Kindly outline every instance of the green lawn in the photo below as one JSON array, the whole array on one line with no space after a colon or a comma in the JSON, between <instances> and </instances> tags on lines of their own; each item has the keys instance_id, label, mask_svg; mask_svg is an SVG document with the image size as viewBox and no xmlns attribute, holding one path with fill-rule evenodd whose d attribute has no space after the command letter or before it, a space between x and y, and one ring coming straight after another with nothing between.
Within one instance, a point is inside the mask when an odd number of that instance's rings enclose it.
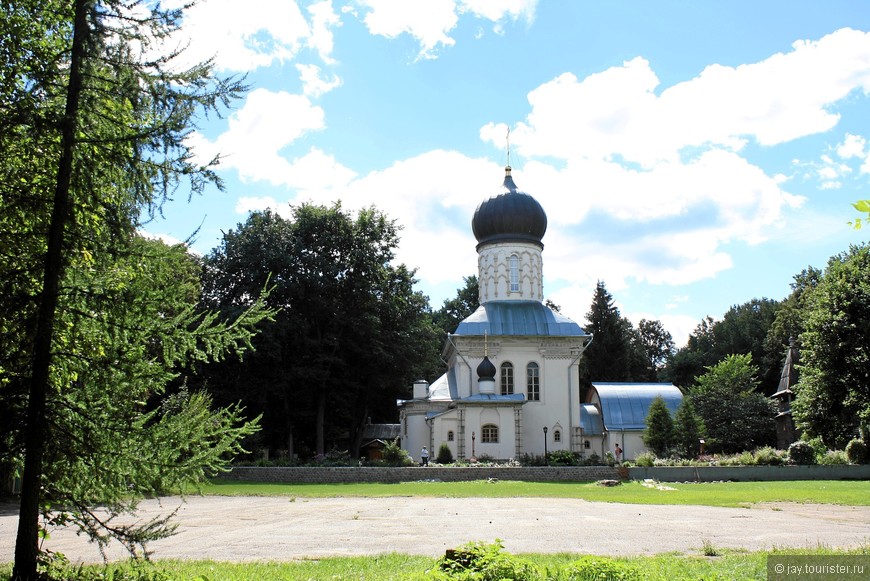
<instances>
[{"instance_id":1,"label":"green lawn","mask_svg":"<svg viewBox=\"0 0 870 581\"><path fill-rule=\"evenodd\" d=\"M387 554L367 557L331 558L290 562L231 563L208 561L157 561L135 567L127 563L104 566L99 565L67 569L66 580L91 581L111 579L125 581L229 581L328 580L382 581L389 580L426 580L432 577L438 566L438 559L397 554ZM767 580L767 555L821 555L865 555L870 565L870 545L856 551L832 551L821 547L816 550L796 550L764 552L748 552L712 550L707 554L691 554L669 553L648 557L612 558L637 572L636 576L626 578L648 581L714 580L719 581ZM507 557L531 561L541 573L536 579L559 581L567 578L560 575L568 565L582 557L575 554L525 554ZM0 578L7 579L11 571L11 564L0 564Z\"/></svg>"},{"instance_id":2,"label":"green lawn","mask_svg":"<svg viewBox=\"0 0 870 581\"><path fill-rule=\"evenodd\" d=\"M793 481L771 482L671 483L662 484L675 490L663 490L644 486L638 482L627 482L615 487L603 487L593 483L569 483L559 482L543 483L512 481L424 482L411 482L395 484L287 484L242 482L215 480L203 488L202 493L208 495L247 496L329 497L355 496L372 497L409 496L468 498L472 497L499 498L522 497L577 498L591 501L644 504L676 504L736 507L765 502L796 502L866 506L870 505L870 481Z\"/></svg>"}]
</instances>

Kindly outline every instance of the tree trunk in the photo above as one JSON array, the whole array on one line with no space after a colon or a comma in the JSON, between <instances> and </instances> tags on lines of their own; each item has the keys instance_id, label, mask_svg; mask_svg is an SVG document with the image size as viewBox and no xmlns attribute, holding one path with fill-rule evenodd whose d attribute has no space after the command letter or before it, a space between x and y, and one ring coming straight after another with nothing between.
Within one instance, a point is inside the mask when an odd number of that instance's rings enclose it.
<instances>
[{"instance_id":1,"label":"tree trunk","mask_svg":"<svg viewBox=\"0 0 870 581\"><path fill-rule=\"evenodd\" d=\"M325 414L326 400L326 394L325 389L321 389L318 398L316 421L316 454L321 455L325 454L324 431Z\"/></svg>"},{"instance_id":2,"label":"tree trunk","mask_svg":"<svg viewBox=\"0 0 870 581\"><path fill-rule=\"evenodd\" d=\"M59 287L64 271L63 251L65 226L69 218L70 195L76 127L82 83L82 64L85 48L85 39L89 32L87 18L89 0L75 0L75 10L70 69L64 118L61 127L61 148L43 274L43 283L34 338L34 348L25 438L25 454L18 528L12 579L18 581L37 581L37 564L39 549L39 510L43 471L43 461L47 437L46 404L50 378L53 332L59 294Z\"/></svg>"}]
</instances>

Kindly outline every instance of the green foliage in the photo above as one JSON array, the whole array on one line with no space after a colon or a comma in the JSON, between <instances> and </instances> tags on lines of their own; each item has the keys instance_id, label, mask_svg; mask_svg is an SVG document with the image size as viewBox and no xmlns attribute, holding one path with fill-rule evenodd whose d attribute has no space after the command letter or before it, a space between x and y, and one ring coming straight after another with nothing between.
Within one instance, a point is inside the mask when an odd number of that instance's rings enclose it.
<instances>
[{"instance_id":1,"label":"green foliage","mask_svg":"<svg viewBox=\"0 0 870 581\"><path fill-rule=\"evenodd\" d=\"M664 456L668 454L674 443L674 426L673 421L664 399L660 396L654 398L649 408L648 414L646 418L646 427L643 434L643 440L646 445L652 452L658 456Z\"/></svg>"},{"instance_id":2,"label":"green foliage","mask_svg":"<svg viewBox=\"0 0 870 581\"><path fill-rule=\"evenodd\" d=\"M451 464L455 461L450 447L446 442L442 442L439 448L436 460L437 464Z\"/></svg>"},{"instance_id":3,"label":"green foliage","mask_svg":"<svg viewBox=\"0 0 870 581\"><path fill-rule=\"evenodd\" d=\"M651 467L655 464L656 458L655 454L649 451L645 451L640 453L635 456L634 461L635 465L642 467Z\"/></svg>"},{"instance_id":4,"label":"green foliage","mask_svg":"<svg viewBox=\"0 0 870 581\"><path fill-rule=\"evenodd\" d=\"M856 464L866 464L870 463L870 453L866 444L862 439L853 439L846 445L845 452L849 463Z\"/></svg>"},{"instance_id":5,"label":"green foliage","mask_svg":"<svg viewBox=\"0 0 870 581\"><path fill-rule=\"evenodd\" d=\"M675 346L672 336L660 321L654 320L641 319L638 324L636 337L638 346L644 357L648 369L655 371L655 377L650 377L651 380L657 379L658 374L673 357L675 350Z\"/></svg>"},{"instance_id":6,"label":"green foliage","mask_svg":"<svg viewBox=\"0 0 870 581\"><path fill-rule=\"evenodd\" d=\"M697 378L696 383L691 389L689 395L696 412L702 419L708 438L707 446L710 452L733 453L773 444L775 440L774 405L762 394L757 392L758 384L756 377L757 368L753 365L751 355L731 355L708 369L706 373Z\"/></svg>"},{"instance_id":7,"label":"green foliage","mask_svg":"<svg viewBox=\"0 0 870 581\"><path fill-rule=\"evenodd\" d=\"M568 451L570 450L556 450L548 453L549 464L555 466L575 466L580 464L580 458L579 453Z\"/></svg>"},{"instance_id":8,"label":"green foliage","mask_svg":"<svg viewBox=\"0 0 870 581\"><path fill-rule=\"evenodd\" d=\"M38 507L57 503L69 508L68 518L102 542L105 525L88 512L92 505L105 503L110 512L129 509L140 490L158 490L173 482L195 483L203 471L221 467L247 429L218 433L241 419L238 408L206 413L208 399L196 393L177 400L172 410L160 410L194 365L249 347L252 325L268 316L256 298L240 318L223 319L197 310L198 288L195 261L181 248L173 252L136 240L134 232L180 189L193 195L211 184L221 185L210 162L195 161L188 137L198 114L218 113L246 88L236 80L217 78L210 64L178 66L177 53L154 53L180 26L182 10L164 10L159 4L110 0L45 1L4 4L0 49L5 69L0 86L0 200L0 278L4 300L0 306L0 466L24 462L21 519L16 551L16 577L33 578L36 574ZM170 532L161 521L137 527L118 527L112 531L128 545ZM166 462L165 471L156 470L157 462ZM201 436L201 442L180 439Z\"/></svg>"},{"instance_id":9,"label":"green foliage","mask_svg":"<svg viewBox=\"0 0 870 581\"><path fill-rule=\"evenodd\" d=\"M821 465L847 465L849 462L846 452L842 450L828 450L825 454L817 458L817 463Z\"/></svg>"},{"instance_id":10,"label":"green foliage","mask_svg":"<svg viewBox=\"0 0 870 581\"><path fill-rule=\"evenodd\" d=\"M781 465L787 461L782 452L772 447L768 446L757 449L751 453L754 459L754 463L758 465Z\"/></svg>"},{"instance_id":11,"label":"green foliage","mask_svg":"<svg viewBox=\"0 0 870 581\"><path fill-rule=\"evenodd\" d=\"M853 203L853 207L860 213L868 214L867 216L862 218L861 217L855 218L855 220L848 223L857 230L862 228L865 224L870 223L870 200L860 200Z\"/></svg>"},{"instance_id":12,"label":"green foliage","mask_svg":"<svg viewBox=\"0 0 870 581\"><path fill-rule=\"evenodd\" d=\"M581 377L584 382L605 381L649 380L649 370L643 354L637 346L636 333L629 321L621 316L618 308L614 305L612 296L606 289L603 281L598 281L592 303L586 317L588 324L584 329L594 335L595 339L585 351L581 363Z\"/></svg>"},{"instance_id":13,"label":"green foliage","mask_svg":"<svg viewBox=\"0 0 870 581\"><path fill-rule=\"evenodd\" d=\"M789 446L788 451L788 456L791 463L799 465L811 465L816 463L816 452L810 444L804 441L796 441Z\"/></svg>"},{"instance_id":14,"label":"green foliage","mask_svg":"<svg viewBox=\"0 0 870 581\"><path fill-rule=\"evenodd\" d=\"M402 448L400 443L400 439L396 438L394 441L385 443L383 454L383 462L388 466L413 466L414 462L410 457L407 451Z\"/></svg>"},{"instance_id":15,"label":"green foliage","mask_svg":"<svg viewBox=\"0 0 870 581\"><path fill-rule=\"evenodd\" d=\"M673 430L673 443L675 451L682 457L687 458L695 458L700 452L700 440L705 437L705 430L701 419L696 412L689 397L684 397L675 415Z\"/></svg>"},{"instance_id":16,"label":"green foliage","mask_svg":"<svg viewBox=\"0 0 870 581\"><path fill-rule=\"evenodd\" d=\"M399 226L373 207L351 214L337 203L330 206L304 204L294 207L288 220L272 212L254 212L234 230L225 233L221 244L204 259L203 279L205 300L211 307L230 313L243 306L264 287L271 287L268 304L280 311L273 323L261 325L255 353L243 361L233 360L206 368L209 388L221 402L242 400L246 406L263 415L265 445L272 449L287 449L291 455L325 454L325 441L350 433L350 454L356 457L367 420L386 421L394 414L396 400L407 396L407 387L424 372L432 353L437 354L440 340L430 320L426 296L414 289L414 272L393 261L398 242Z\"/></svg>"},{"instance_id":17,"label":"green foliage","mask_svg":"<svg viewBox=\"0 0 870 581\"><path fill-rule=\"evenodd\" d=\"M548 459L543 455L533 454L527 453L523 453L519 458L519 462L521 466L543 466L547 465Z\"/></svg>"},{"instance_id":18,"label":"green foliage","mask_svg":"<svg viewBox=\"0 0 870 581\"><path fill-rule=\"evenodd\" d=\"M818 284L808 292L804 311L805 329L801 336L801 377L794 389L796 397L791 408L797 425L808 437L820 436L828 447L841 449L858 433L860 424L870 422L870 393L867 374L870 365L870 248L866 245L852 246L849 251L831 258Z\"/></svg>"},{"instance_id":19,"label":"green foliage","mask_svg":"<svg viewBox=\"0 0 870 581\"><path fill-rule=\"evenodd\" d=\"M507 579L519 579L528 580L543 579L541 571L531 562L525 559L511 556L502 552L503 544L497 539L494 543L488 544L480 542L473 542L463 545L439 560L438 569L445 575L432 578L451 579L466 581L497 581Z\"/></svg>"},{"instance_id":20,"label":"green foliage","mask_svg":"<svg viewBox=\"0 0 870 581\"><path fill-rule=\"evenodd\" d=\"M780 302L762 297L740 305L732 306L718 322L710 316L701 321L689 337L687 344L674 355L665 374L669 380L681 387L689 387L709 368L732 354L750 355L761 367L756 373L759 377L759 384L765 393L773 393L777 385L781 368L782 342L769 342L768 335L780 309ZM787 344L789 334L782 340Z\"/></svg>"},{"instance_id":21,"label":"green foliage","mask_svg":"<svg viewBox=\"0 0 870 581\"><path fill-rule=\"evenodd\" d=\"M558 576L557 580L574 581L631 581L645 579L640 570L630 565L606 557L586 556L569 564Z\"/></svg>"}]
</instances>

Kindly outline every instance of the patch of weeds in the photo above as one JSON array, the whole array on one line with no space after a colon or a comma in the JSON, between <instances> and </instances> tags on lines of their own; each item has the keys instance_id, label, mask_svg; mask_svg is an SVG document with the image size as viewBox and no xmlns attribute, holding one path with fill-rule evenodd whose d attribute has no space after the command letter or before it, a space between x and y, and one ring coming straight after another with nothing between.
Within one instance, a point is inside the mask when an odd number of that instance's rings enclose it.
<instances>
[{"instance_id":1,"label":"patch of weeds","mask_svg":"<svg viewBox=\"0 0 870 581\"><path fill-rule=\"evenodd\" d=\"M720 552L713 544L709 539L702 539L702 555L709 557L713 557L720 556Z\"/></svg>"}]
</instances>

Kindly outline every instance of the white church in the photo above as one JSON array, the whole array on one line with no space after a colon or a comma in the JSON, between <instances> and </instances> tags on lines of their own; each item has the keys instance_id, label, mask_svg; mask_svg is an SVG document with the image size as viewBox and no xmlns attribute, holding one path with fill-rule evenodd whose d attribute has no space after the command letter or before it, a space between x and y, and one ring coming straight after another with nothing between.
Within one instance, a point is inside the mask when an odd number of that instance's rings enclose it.
<instances>
[{"instance_id":1,"label":"white church","mask_svg":"<svg viewBox=\"0 0 870 581\"><path fill-rule=\"evenodd\" d=\"M421 380L414 384L412 399L398 401L402 447L416 460L425 445L434 459L442 444L448 444L455 459L486 457L499 460L518 459L524 454L539 455L558 450L569 450L588 457L615 451L618 444L626 460L645 450L641 437L650 403L657 396L662 396L673 414L683 398L678 388L670 384L594 383L587 394L580 394L579 365L584 351L594 338L576 323L543 304L543 240L548 220L542 206L531 196L518 190L507 166L502 192L481 202L472 220L478 255L479 308L448 335L442 354L448 366L447 372L431 384Z\"/></svg>"}]
</instances>

